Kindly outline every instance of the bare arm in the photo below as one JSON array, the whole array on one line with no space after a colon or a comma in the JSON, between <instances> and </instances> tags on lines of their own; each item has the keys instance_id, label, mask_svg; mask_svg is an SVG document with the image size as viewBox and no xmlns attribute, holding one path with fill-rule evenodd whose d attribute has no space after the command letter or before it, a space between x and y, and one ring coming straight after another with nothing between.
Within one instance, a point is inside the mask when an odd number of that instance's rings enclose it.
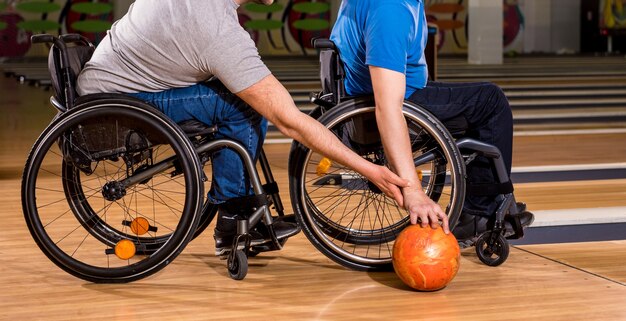
<instances>
[{"instance_id":1,"label":"bare arm","mask_svg":"<svg viewBox=\"0 0 626 321\"><path fill-rule=\"evenodd\" d=\"M269 75L254 85L236 94L276 126L284 134L302 143L308 147L330 158L339 163L347 166L362 174L375 184L387 195L394 198L399 204L403 204L403 198L400 188L407 186L407 181L402 179L385 167L376 165L362 158L341 143L337 137L321 124L314 119L300 111L295 105L292 98L288 92L273 75Z\"/></svg>"},{"instance_id":2,"label":"bare arm","mask_svg":"<svg viewBox=\"0 0 626 321\"><path fill-rule=\"evenodd\" d=\"M440 207L424 194L413 163L413 159L406 122L402 112L402 106L404 98L406 81L404 74L384 68L369 66L376 102L376 118L386 155L394 172L401 177L409 181L410 186L402 189L404 201L404 206L409 212L411 221L414 225L419 217L422 226L428 226L429 222L432 228L436 228L441 220L443 225L444 231L449 232L447 217Z\"/></svg>"}]
</instances>

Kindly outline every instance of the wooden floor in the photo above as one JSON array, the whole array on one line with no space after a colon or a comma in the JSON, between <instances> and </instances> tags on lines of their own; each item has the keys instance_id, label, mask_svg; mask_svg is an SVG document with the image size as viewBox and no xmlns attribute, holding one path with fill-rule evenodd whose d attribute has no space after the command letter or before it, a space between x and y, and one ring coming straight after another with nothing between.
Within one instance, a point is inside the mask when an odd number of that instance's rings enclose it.
<instances>
[{"instance_id":1,"label":"wooden floor","mask_svg":"<svg viewBox=\"0 0 626 321\"><path fill-rule=\"evenodd\" d=\"M0 192L2 203L0 214L0 320L228 320L491 320L626 320L626 240L599 242L514 246L508 260L500 267L488 267L479 262L472 249L463 250L460 272L446 289L431 293L415 292L403 285L393 272L369 273L350 271L334 263L318 252L301 233L290 239L282 251L262 254L250 260L249 274L244 281L233 281L228 277L224 262L214 256L212 235L208 231L191 243L179 257L163 270L148 278L128 284L111 285L91 284L70 276L51 263L34 243L23 221L20 199L20 176L28 149L53 115L47 101L49 93L0 79ZM626 134L599 134L579 136L520 136L515 138L514 166L623 162L626 158ZM517 184L516 197L527 202L531 210L571 209L626 205L626 178L609 181L558 182ZM284 201L289 202L286 172L287 143L267 146L268 155L281 189Z\"/></svg>"}]
</instances>

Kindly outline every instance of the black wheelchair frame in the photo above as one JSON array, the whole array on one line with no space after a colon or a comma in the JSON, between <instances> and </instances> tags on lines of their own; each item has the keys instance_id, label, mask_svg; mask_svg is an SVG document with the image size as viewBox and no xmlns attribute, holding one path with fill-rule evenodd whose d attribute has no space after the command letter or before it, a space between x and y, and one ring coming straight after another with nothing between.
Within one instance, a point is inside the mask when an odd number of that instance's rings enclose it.
<instances>
[{"instance_id":1,"label":"black wheelchair frame","mask_svg":"<svg viewBox=\"0 0 626 321\"><path fill-rule=\"evenodd\" d=\"M204 170L209 168L212 153L224 148L232 149L241 157L256 198L261 200L247 220L238 220L236 237L227 260L229 277L240 280L246 277L249 258L265 251L281 249L287 239L278 239L272 227L274 220L284 216L284 208L265 153L261 152L258 162L264 178L262 183L255 162L240 143L227 139L214 139L216 129L192 120L177 125L150 104L122 94L97 94L78 97L75 91L76 77L95 49L88 40L80 35L71 34L62 36L38 35L32 37L32 43L51 43L49 62L54 91L50 101L59 112L33 146L26 163L22 181L22 205L27 225L38 246L60 268L77 277L93 282L113 283L134 281L155 273L173 261L189 242L203 232L215 216L217 207L203 200L205 187L211 180ZM391 246L396 236L409 222L405 211L359 174L294 142L289 157L289 186L292 205L297 221L312 244L326 256L345 267L358 270L391 270ZM497 148L471 139L455 140L440 121L415 104L405 101L404 110L414 151L416 168L422 179L426 193L445 208L452 226L457 222L465 194L464 163L474 157L460 154L459 149L490 157L501 182L509 182ZM322 92L312 95L312 101L319 106L310 113L362 157L381 165L387 165L373 115L373 97L346 97L342 85L341 62L332 42L318 39L314 44L320 51ZM517 214L512 192L501 196L494 227L478 239L477 254L487 265L498 265L505 261L508 251L502 223L506 214ZM268 241L261 246L250 246L250 229L263 225Z\"/></svg>"},{"instance_id":2,"label":"black wheelchair frame","mask_svg":"<svg viewBox=\"0 0 626 321\"><path fill-rule=\"evenodd\" d=\"M488 230L477 237L474 243L477 255L482 262L490 266L497 266L505 262L509 253L509 246L506 239L516 239L524 237L524 230L519 217L519 212L513 192L513 187L506 169L501 153L497 147L471 138L463 137L467 124L464 118L452 119L442 124L431 115L430 122L438 125L440 130L449 133L454 139L454 152L462 154L465 166L473 161L476 157L481 156L490 160L496 182L487 187L492 194L494 190L498 193L496 200L498 205L493 219ZM319 107L312 114L321 114L343 103L361 99L363 97L353 97L347 96L343 85L345 73L339 52L333 42L328 39L313 39L313 46L320 51L320 78L322 86L322 92L310 94L310 101ZM416 165L425 161L431 160L435 157L436 153L426 153L413 159ZM449 213L451 227L455 226L460 213ZM511 224L513 231L507 233L504 225L505 220ZM473 193L482 193L478 189L484 186L474 186ZM466 189L462 188L462 194L465 195ZM429 114L418 106L424 114ZM410 102L405 101L405 105L411 105ZM455 211L461 210L457 207Z\"/></svg>"}]
</instances>

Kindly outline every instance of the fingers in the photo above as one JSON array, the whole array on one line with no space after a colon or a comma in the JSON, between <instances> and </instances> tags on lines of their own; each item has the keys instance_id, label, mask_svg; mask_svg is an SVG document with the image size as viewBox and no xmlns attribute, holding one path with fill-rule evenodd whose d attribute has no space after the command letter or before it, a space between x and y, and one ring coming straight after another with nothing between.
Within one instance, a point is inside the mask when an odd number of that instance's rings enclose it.
<instances>
[{"instance_id":1,"label":"fingers","mask_svg":"<svg viewBox=\"0 0 626 321\"><path fill-rule=\"evenodd\" d=\"M404 200L403 195L400 189L396 186L391 186L387 192L387 196L393 197L400 207L404 207Z\"/></svg>"},{"instance_id":2,"label":"fingers","mask_svg":"<svg viewBox=\"0 0 626 321\"><path fill-rule=\"evenodd\" d=\"M417 224L418 220L418 215L415 213L409 213L410 220L411 224Z\"/></svg>"},{"instance_id":3,"label":"fingers","mask_svg":"<svg viewBox=\"0 0 626 321\"><path fill-rule=\"evenodd\" d=\"M394 186L389 186L381 191L388 197L390 197L394 199L400 207L404 207L404 198L402 193L398 187Z\"/></svg>"},{"instance_id":4,"label":"fingers","mask_svg":"<svg viewBox=\"0 0 626 321\"><path fill-rule=\"evenodd\" d=\"M427 227L429 224L431 228L435 229L439 227L439 218L435 208L430 208L426 214L427 219L425 220L427 221L422 220L422 227Z\"/></svg>"},{"instance_id":5,"label":"fingers","mask_svg":"<svg viewBox=\"0 0 626 321\"><path fill-rule=\"evenodd\" d=\"M447 216L441 209L437 204L429 214L429 216L430 224L431 228L435 229L441 226L444 231L445 235L450 233L449 226L448 218Z\"/></svg>"},{"instance_id":6,"label":"fingers","mask_svg":"<svg viewBox=\"0 0 626 321\"><path fill-rule=\"evenodd\" d=\"M430 218L428 217L427 213L420 213L420 225L424 228L428 227L428 222L430 222Z\"/></svg>"},{"instance_id":7,"label":"fingers","mask_svg":"<svg viewBox=\"0 0 626 321\"><path fill-rule=\"evenodd\" d=\"M439 205L433 202L432 204L421 206L423 207L416 207L408 209L410 218L411 224L420 224L422 228L430 227L434 229L441 227L446 234L450 233L448 218Z\"/></svg>"},{"instance_id":8,"label":"fingers","mask_svg":"<svg viewBox=\"0 0 626 321\"><path fill-rule=\"evenodd\" d=\"M401 189L405 187L409 186L409 181L405 179L401 178L384 166L380 166L379 168L382 169L382 175L380 175L380 179L374 183L389 197L392 197L398 204L399 206L404 207L404 197Z\"/></svg>"},{"instance_id":9,"label":"fingers","mask_svg":"<svg viewBox=\"0 0 626 321\"><path fill-rule=\"evenodd\" d=\"M410 185L408 180L402 178L397 175L385 167L384 168L388 173L388 179L387 177L388 182L397 186L401 188L407 187Z\"/></svg>"},{"instance_id":10,"label":"fingers","mask_svg":"<svg viewBox=\"0 0 626 321\"><path fill-rule=\"evenodd\" d=\"M434 229L441 226L446 234L450 233L448 220L446 215L438 204L434 202L421 192L424 197L419 201L420 205L414 206L417 203L415 197L409 197L405 203L405 198L401 188L410 187L409 181L400 177L385 167L381 166L384 174L378 178L381 178L378 185L387 196L391 197L397 202L400 207L404 207L408 209L411 224L419 224L424 228L429 226Z\"/></svg>"},{"instance_id":11,"label":"fingers","mask_svg":"<svg viewBox=\"0 0 626 321\"><path fill-rule=\"evenodd\" d=\"M432 228L436 228L438 225L438 221L436 218L433 220L427 210L422 209L424 210L409 210L409 215L411 224L420 224L421 227L424 228L428 227L430 223Z\"/></svg>"},{"instance_id":12,"label":"fingers","mask_svg":"<svg viewBox=\"0 0 626 321\"><path fill-rule=\"evenodd\" d=\"M450 232L448 219L447 215L445 215L442 211L442 215L441 219L442 223L442 227L445 233L445 234L449 234Z\"/></svg>"}]
</instances>

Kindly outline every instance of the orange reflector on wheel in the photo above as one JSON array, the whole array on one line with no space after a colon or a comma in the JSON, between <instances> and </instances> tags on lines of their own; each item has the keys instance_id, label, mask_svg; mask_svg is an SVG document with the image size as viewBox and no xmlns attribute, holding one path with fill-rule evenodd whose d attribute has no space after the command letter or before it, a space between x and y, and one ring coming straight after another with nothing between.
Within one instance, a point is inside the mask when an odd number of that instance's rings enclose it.
<instances>
[{"instance_id":1,"label":"orange reflector on wheel","mask_svg":"<svg viewBox=\"0 0 626 321\"><path fill-rule=\"evenodd\" d=\"M332 165L332 161L329 159L325 157L321 159L317 166L316 173L318 176L322 176L326 174L327 174L328 170L331 166Z\"/></svg>"},{"instance_id":2,"label":"orange reflector on wheel","mask_svg":"<svg viewBox=\"0 0 626 321\"><path fill-rule=\"evenodd\" d=\"M137 217L131 222L130 227L131 231L136 235L141 235L146 234L150 227L148 220L142 217Z\"/></svg>"},{"instance_id":3,"label":"orange reflector on wheel","mask_svg":"<svg viewBox=\"0 0 626 321\"><path fill-rule=\"evenodd\" d=\"M420 171L418 168L417 173L419 182L420 181L422 181L423 177L423 173L421 169Z\"/></svg>"},{"instance_id":4,"label":"orange reflector on wheel","mask_svg":"<svg viewBox=\"0 0 626 321\"><path fill-rule=\"evenodd\" d=\"M130 240L123 239L118 242L115 246L114 251L115 249L115 254L119 259L123 260L127 260L131 258L135 255L136 251L136 248L133 242L129 241Z\"/></svg>"}]
</instances>

